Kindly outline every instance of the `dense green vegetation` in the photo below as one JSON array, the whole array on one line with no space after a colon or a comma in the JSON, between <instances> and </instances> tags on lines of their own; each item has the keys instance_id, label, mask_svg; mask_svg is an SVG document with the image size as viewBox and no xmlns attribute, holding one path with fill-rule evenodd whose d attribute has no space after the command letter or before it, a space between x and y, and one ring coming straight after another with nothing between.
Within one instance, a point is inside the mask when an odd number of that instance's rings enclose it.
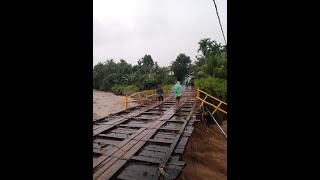
<instances>
[{"instance_id":1,"label":"dense green vegetation","mask_svg":"<svg viewBox=\"0 0 320 180\"><path fill-rule=\"evenodd\" d=\"M190 69L191 60L189 56L187 56L184 54L179 54L175 61L172 62L172 69L177 79L177 80L182 81L187 74L189 69Z\"/></svg>"},{"instance_id":2,"label":"dense green vegetation","mask_svg":"<svg viewBox=\"0 0 320 180\"><path fill-rule=\"evenodd\" d=\"M193 72L194 72L196 76L195 83L195 87L199 88L220 99L227 102L227 46L223 46L215 41L211 41L210 38L206 38L201 40L200 39L198 52L201 52L201 56L197 56L197 59L193 68Z\"/></svg>"},{"instance_id":3,"label":"dense green vegetation","mask_svg":"<svg viewBox=\"0 0 320 180\"><path fill-rule=\"evenodd\" d=\"M151 55L146 55L137 61L137 65L133 65L133 66L122 59L117 63L112 59L105 61L107 62L95 64L93 71L93 88L105 91L117 91L121 90L134 92L143 90L145 87L144 81L155 81L159 84L162 84L165 94L172 87L176 80L183 82L185 77L192 72L196 77L195 82L195 86L225 101L227 100L227 52L226 54L227 47L217 43L216 41L211 41L208 37L199 41L199 47L198 51L200 54L193 64L190 57L182 53L178 55L176 59L171 62L171 69L175 75L169 75L168 69L161 67L152 59Z\"/></svg>"},{"instance_id":4,"label":"dense green vegetation","mask_svg":"<svg viewBox=\"0 0 320 180\"><path fill-rule=\"evenodd\" d=\"M173 84L168 84L166 85L165 85L161 88L163 88L164 93L168 93L170 89L175 85Z\"/></svg>"},{"instance_id":5,"label":"dense green vegetation","mask_svg":"<svg viewBox=\"0 0 320 180\"><path fill-rule=\"evenodd\" d=\"M115 63L113 59L107 61L103 63L99 63L94 66L93 73L93 88L105 91L113 90L117 90L121 89L129 91L138 91L144 89L144 82L148 80L149 81L153 80L159 83L171 83L175 81L175 77L170 77L172 76L167 75L165 68L161 67L152 59L151 55L146 55L138 61L138 64L133 66L125 61L126 60L121 59L119 63Z\"/></svg>"}]
</instances>

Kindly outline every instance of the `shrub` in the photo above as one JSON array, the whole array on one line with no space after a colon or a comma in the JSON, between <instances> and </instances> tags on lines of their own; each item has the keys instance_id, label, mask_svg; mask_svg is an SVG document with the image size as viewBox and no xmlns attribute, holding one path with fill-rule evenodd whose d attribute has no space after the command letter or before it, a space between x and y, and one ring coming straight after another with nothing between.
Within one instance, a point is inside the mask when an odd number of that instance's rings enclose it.
<instances>
[{"instance_id":1,"label":"shrub","mask_svg":"<svg viewBox=\"0 0 320 180\"><path fill-rule=\"evenodd\" d=\"M162 83L165 84L171 84L175 83L176 79L177 78L173 75L165 75L165 77L163 79Z\"/></svg>"},{"instance_id":2,"label":"shrub","mask_svg":"<svg viewBox=\"0 0 320 180\"><path fill-rule=\"evenodd\" d=\"M206 72L200 71L196 73L196 77L199 78L203 78L207 77L207 74L205 73Z\"/></svg>"},{"instance_id":3,"label":"shrub","mask_svg":"<svg viewBox=\"0 0 320 180\"><path fill-rule=\"evenodd\" d=\"M210 77L209 75L209 77L197 79L195 81L195 88L199 88L204 91L215 97L216 97L226 102L227 100L227 80L216 78Z\"/></svg>"},{"instance_id":4,"label":"shrub","mask_svg":"<svg viewBox=\"0 0 320 180\"><path fill-rule=\"evenodd\" d=\"M127 85L129 86L115 84L115 85L112 86L112 91L114 92L118 92L119 90L127 92L132 92L130 93L137 92L139 91L139 88L137 86L133 85Z\"/></svg>"},{"instance_id":5,"label":"shrub","mask_svg":"<svg viewBox=\"0 0 320 180\"><path fill-rule=\"evenodd\" d=\"M166 84L168 85L164 85L163 88L162 86L164 93L168 93L169 91L173 86L173 84Z\"/></svg>"},{"instance_id":6,"label":"shrub","mask_svg":"<svg viewBox=\"0 0 320 180\"><path fill-rule=\"evenodd\" d=\"M133 85L128 85L130 86L126 86L125 89L127 91L134 92L138 92L139 90L139 88L137 86Z\"/></svg>"},{"instance_id":7,"label":"shrub","mask_svg":"<svg viewBox=\"0 0 320 180\"><path fill-rule=\"evenodd\" d=\"M109 75L103 79L102 84L99 89L105 91L106 91L110 90L115 83L117 83L118 75L115 73L113 73Z\"/></svg>"}]
</instances>

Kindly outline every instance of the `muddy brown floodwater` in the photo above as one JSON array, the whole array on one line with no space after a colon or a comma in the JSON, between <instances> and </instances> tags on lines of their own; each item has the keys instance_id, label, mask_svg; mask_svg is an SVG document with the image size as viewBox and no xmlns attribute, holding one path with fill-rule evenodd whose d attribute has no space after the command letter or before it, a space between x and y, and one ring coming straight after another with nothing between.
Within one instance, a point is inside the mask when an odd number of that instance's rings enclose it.
<instances>
[{"instance_id":1,"label":"muddy brown floodwater","mask_svg":"<svg viewBox=\"0 0 320 180\"><path fill-rule=\"evenodd\" d=\"M125 110L125 104L124 102L120 103L119 101L125 98L123 97L125 96L117 96L112 93L108 92L93 90L93 120L99 119L107 116L111 114L114 114L123 110ZM129 107L132 107L138 105L136 104L130 103Z\"/></svg>"},{"instance_id":2,"label":"muddy brown floodwater","mask_svg":"<svg viewBox=\"0 0 320 180\"><path fill-rule=\"evenodd\" d=\"M183 160L186 161L186 165L183 170L178 179L181 180L227 180L227 142L226 138L221 131L216 125L210 124L206 127L202 121L194 123L195 128L190 139L189 139L185 150L183 156ZM224 121L221 127L227 135L227 121Z\"/></svg>"}]
</instances>

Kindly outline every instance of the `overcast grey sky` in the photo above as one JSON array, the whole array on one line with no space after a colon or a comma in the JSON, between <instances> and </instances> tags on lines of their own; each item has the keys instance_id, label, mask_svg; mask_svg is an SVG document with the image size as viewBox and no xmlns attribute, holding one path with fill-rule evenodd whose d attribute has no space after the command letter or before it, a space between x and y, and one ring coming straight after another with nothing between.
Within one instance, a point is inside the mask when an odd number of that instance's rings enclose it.
<instances>
[{"instance_id":1,"label":"overcast grey sky","mask_svg":"<svg viewBox=\"0 0 320 180\"><path fill-rule=\"evenodd\" d=\"M146 54L150 54L155 62L156 60L160 66L168 66L181 52L191 57L194 62L199 47L198 42L203 38L210 38L224 45L223 37L214 5L213 0L93 0L93 66L100 62L104 62L108 59L114 59L117 63L121 58L132 64L137 64L137 60L141 58ZM227 39L227 0L216 0L217 5L222 26Z\"/></svg>"}]
</instances>

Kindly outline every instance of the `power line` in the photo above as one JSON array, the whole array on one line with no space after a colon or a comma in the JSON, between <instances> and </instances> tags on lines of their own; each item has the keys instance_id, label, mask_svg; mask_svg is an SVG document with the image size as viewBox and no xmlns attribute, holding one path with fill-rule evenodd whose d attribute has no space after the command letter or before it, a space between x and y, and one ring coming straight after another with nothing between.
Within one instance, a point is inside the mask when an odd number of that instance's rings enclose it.
<instances>
[{"instance_id":1,"label":"power line","mask_svg":"<svg viewBox=\"0 0 320 180\"><path fill-rule=\"evenodd\" d=\"M217 15L218 16L219 22L224 39L226 45L227 44L224 33L224 31L223 31L220 19L218 12L218 11L215 0L213 0L215 7Z\"/></svg>"}]
</instances>

